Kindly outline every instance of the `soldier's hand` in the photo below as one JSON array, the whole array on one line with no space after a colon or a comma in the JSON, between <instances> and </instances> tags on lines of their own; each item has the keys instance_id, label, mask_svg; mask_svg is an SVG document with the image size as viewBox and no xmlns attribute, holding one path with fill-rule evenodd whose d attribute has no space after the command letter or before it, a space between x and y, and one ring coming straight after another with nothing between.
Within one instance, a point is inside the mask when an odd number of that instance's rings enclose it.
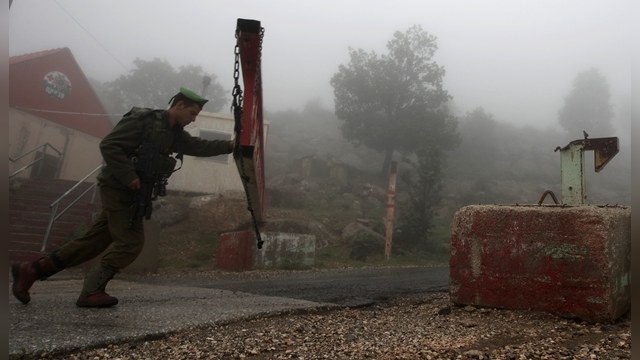
<instances>
[{"instance_id":1,"label":"soldier's hand","mask_svg":"<svg viewBox=\"0 0 640 360\"><path fill-rule=\"evenodd\" d=\"M136 178L128 185L130 189L136 190L140 189L140 182L139 178Z\"/></svg>"}]
</instances>

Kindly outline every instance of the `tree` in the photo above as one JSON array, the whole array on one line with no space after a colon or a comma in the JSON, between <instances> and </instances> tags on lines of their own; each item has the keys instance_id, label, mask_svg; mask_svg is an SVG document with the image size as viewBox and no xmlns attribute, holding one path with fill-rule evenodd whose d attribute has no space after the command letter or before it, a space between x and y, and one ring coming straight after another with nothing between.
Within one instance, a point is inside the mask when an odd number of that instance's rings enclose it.
<instances>
[{"instance_id":1,"label":"tree","mask_svg":"<svg viewBox=\"0 0 640 360\"><path fill-rule=\"evenodd\" d=\"M388 53L379 57L375 52L368 53L361 49L355 50L349 47L350 61L348 65L340 65L338 72L330 79L334 90L336 116L343 121L341 129L345 138L357 145L361 144L381 152L385 155L381 173L386 176L393 152L397 150L405 154L413 152L425 143L443 150L453 149L459 141L456 132L456 119L450 113L446 105L451 98L443 88L442 83L445 70L432 59L437 49L436 38L415 25L403 33L398 31L387 44Z\"/></svg>"},{"instance_id":2,"label":"tree","mask_svg":"<svg viewBox=\"0 0 640 360\"><path fill-rule=\"evenodd\" d=\"M127 75L123 75L113 81L105 83L105 102L110 112L123 113L127 111L133 106L140 106L158 108L165 108L170 98L177 93L180 87L188 87L200 93L211 100L205 105L204 110L213 112L220 111L227 102L226 92L216 80L216 75L205 73L200 66L189 65L181 67L176 71L166 60L156 59L149 61L138 59L134 61L135 68Z\"/></svg>"},{"instance_id":3,"label":"tree","mask_svg":"<svg viewBox=\"0 0 640 360\"><path fill-rule=\"evenodd\" d=\"M593 68L578 74L573 83L573 87L570 93L564 98L564 106L559 112L559 124L571 135L582 135L582 131L586 131L591 137L604 137L613 136L613 127L612 123L613 113L613 108L610 102L610 93L609 86L605 77L596 69Z\"/></svg>"},{"instance_id":4,"label":"tree","mask_svg":"<svg viewBox=\"0 0 640 360\"><path fill-rule=\"evenodd\" d=\"M404 161L410 167L401 173L407 189L408 197L406 210L401 219L401 235L398 240L401 246L407 247L413 250L424 250L435 245L431 238L431 231L434 225L435 211L441 201L443 186L442 182L444 162L443 150L432 145L426 144L418 149L415 156Z\"/></svg>"}]
</instances>

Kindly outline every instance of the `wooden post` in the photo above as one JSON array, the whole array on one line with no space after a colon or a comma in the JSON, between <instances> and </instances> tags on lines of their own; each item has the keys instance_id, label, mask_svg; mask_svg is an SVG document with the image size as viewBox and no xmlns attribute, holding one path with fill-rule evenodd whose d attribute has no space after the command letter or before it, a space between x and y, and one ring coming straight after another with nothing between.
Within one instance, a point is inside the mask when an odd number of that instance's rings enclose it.
<instances>
[{"instance_id":1,"label":"wooden post","mask_svg":"<svg viewBox=\"0 0 640 360\"><path fill-rule=\"evenodd\" d=\"M385 247L385 260L389 261L391 254L392 242L393 224L394 220L395 200L395 192L397 173L397 161L392 161L390 165L389 176L388 194L387 209L386 226Z\"/></svg>"}]
</instances>

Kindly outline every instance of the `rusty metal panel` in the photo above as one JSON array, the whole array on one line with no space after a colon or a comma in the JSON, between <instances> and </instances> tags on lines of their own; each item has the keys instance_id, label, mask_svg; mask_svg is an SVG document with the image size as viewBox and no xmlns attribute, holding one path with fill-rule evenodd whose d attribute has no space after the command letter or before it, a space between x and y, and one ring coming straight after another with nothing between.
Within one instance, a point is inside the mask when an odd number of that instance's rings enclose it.
<instances>
[{"instance_id":1,"label":"rusty metal panel","mask_svg":"<svg viewBox=\"0 0 640 360\"><path fill-rule=\"evenodd\" d=\"M583 139L584 146L584 150L594 150L594 168L595 172L600 172L604 167L619 151L619 139L616 137L610 137L606 138Z\"/></svg>"},{"instance_id":2,"label":"rusty metal panel","mask_svg":"<svg viewBox=\"0 0 640 360\"><path fill-rule=\"evenodd\" d=\"M600 172L604 167L619 151L619 141L617 137L587 139L588 135L585 131L585 138L573 141L563 148L557 146L556 151L560 149L561 161L562 204L571 205L581 205L586 204L585 167L584 152L590 150L594 150L594 164L595 172Z\"/></svg>"},{"instance_id":3,"label":"rusty metal panel","mask_svg":"<svg viewBox=\"0 0 640 360\"><path fill-rule=\"evenodd\" d=\"M216 255L216 268L224 270L235 271L248 270L252 268L253 250L253 245L255 242L255 233L252 231L240 231L236 232L231 232L220 234L219 239L219 243Z\"/></svg>"},{"instance_id":4,"label":"rusty metal panel","mask_svg":"<svg viewBox=\"0 0 640 360\"><path fill-rule=\"evenodd\" d=\"M585 206L574 207L560 206L466 206L456 213L452 226L450 269L450 296L454 303L500 308L541 310L594 322L615 320L630 309L630 208Z\"/></svg>"}]
</instances>

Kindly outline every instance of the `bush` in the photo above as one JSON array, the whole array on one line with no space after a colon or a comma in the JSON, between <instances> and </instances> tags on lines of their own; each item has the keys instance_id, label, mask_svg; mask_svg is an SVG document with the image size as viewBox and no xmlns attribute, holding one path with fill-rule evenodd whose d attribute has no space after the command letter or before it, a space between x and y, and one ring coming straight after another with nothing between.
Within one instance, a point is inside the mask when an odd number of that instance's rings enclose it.
<instances>
[{"instance_id":1,"label":"bush","mask_svg":"<svg viewBox=\"0 0 640 360\"><path fill-rule=\"evenodd\" d=\"M350 259L360 261L366 261L369 256L373 254L378 254L383 253L384 249L382 244L380 244L379 240L364 233L358 233L351 242L351 246Z\"/></svg>"}]
</instances>

